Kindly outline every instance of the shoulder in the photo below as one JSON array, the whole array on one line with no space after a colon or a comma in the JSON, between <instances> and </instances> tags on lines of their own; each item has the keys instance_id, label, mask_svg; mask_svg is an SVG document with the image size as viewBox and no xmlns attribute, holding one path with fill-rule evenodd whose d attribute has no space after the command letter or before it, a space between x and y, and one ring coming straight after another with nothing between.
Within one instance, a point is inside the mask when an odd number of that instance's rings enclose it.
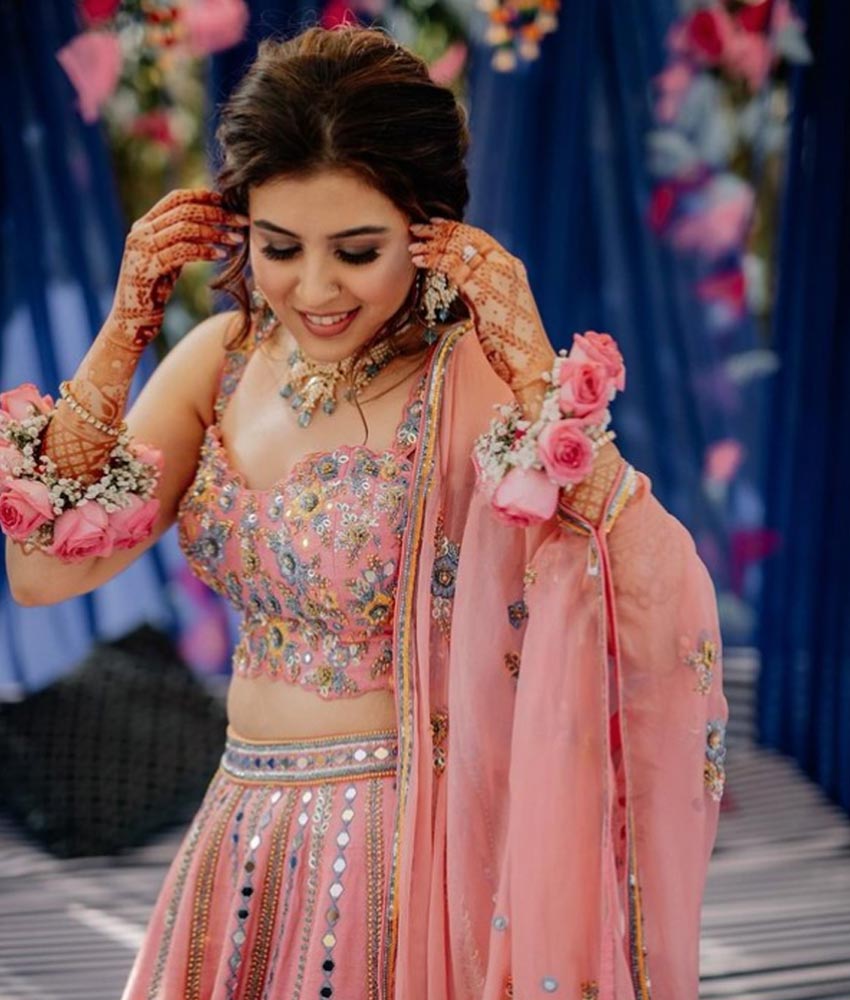
<instances>
[{"instance_id":1,"label":"shoulder","mask_svg":"<svg viewBox=\"0 0 850 1000\"><path fill-rule=\"evenodd\" d=\"M169 351L162 363L169 366L178 378L185 377L185 384L192 394L191 402L204 426L212 422L214 401L222 368L241 321L241 313L233 310L214 314L200 322L186 333Z\"/></svg>"}]
</instances>

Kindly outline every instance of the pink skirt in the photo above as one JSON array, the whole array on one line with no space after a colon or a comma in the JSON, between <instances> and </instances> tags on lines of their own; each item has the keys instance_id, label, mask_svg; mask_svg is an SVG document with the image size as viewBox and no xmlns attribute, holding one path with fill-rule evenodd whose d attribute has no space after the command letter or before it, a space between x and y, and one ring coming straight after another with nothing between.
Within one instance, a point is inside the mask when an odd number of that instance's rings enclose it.
<instances>
[{"instance_id":1,"label":"pink skirt","mask_svg":"<svg viewBox=\"0 0 850 1000\"><path fill-rule=\"evenodd\" d=\"M124 1000L293 1000L300 997L369 1000L379 997L380 947L385 929L386 887L396 796L397 734L384 731L272 743L249 742L229 733L220 766L168 872L123 996Z\"/></svg>"}]
</instances>

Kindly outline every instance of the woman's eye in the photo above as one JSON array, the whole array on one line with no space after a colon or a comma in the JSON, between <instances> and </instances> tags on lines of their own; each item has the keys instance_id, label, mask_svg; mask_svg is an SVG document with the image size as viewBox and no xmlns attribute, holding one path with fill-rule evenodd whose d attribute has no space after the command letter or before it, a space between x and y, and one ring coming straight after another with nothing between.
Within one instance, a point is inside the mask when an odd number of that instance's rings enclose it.
<instances>
[{"instance_id":1,"label":"woman's eye","mask_svg":"<svg viewBox=\"0 0 850 1000\"><path fill-rule=\"evenodd\" d=\"M286 260L291 258L297 252L298 247L279 248L269 245L261 247L261 252L268 258L272 260Z\"/></svg>"},{"instance_id":2,"label":"woman's eye","mask_svg":"<svg viewBox=\"0 0 850 1000\"><path fill-rule=\"evenodd\" d=\"M376 259L380 255L375 248L370 248L364 251L354 252L338 249L336 253L339 259L344 262L353 265L366 264ZM279 261L292 259L300 248L297 246L281 248L270 245L266 245L261 248L261 252L269 259Z\"/></svg>"},{"instance_id":3,"label":"woman's eye","mask_svg":"<svg viewBox=\"0 0 850 1000\"><path fill-rule=\"evenodd\" d=\"M337 251L339 258L346 263L355 264L365 264L375 260L379 255L376 249L370 248L371 249L356 253L349 252L341 249Z\"/></svg>"}]
</instances>

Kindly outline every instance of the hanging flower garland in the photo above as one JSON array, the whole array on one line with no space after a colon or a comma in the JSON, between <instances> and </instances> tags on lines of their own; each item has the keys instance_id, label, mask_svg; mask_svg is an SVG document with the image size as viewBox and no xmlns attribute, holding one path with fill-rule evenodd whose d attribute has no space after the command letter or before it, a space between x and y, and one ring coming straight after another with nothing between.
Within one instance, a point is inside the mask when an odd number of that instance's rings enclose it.
<instances>
[{"instance_id":1,"label":"hanging flower garland","mask_svg":"<svg viewBox=\"0 0 850 1000\"><path fill-rule=\"evenodd\" d=\"M696 385L721 415L736 411L744 385L774 372L779 361L769 348L757 348L735 353L736 336L754 315L766 320L770 299L770 268L781 159L786 144L788 110L787 67L811 62L804 26L788 0L689 0L686 12L674 22L667 34L668 63L655 81L655 127L648 136L649 169L655 180L647 212L650 228L692 262L696 275L695 296L704 308L707 328L713 334L719 363L710 371L697 374ZM727 435L710 444L704 457L703 481L707 498L720 509L726 504L731 484L740 474L746 455L745 445L733 435ZM737 598L743 597L745 565L764 557L776 540L730 511L730 586ZM736 487L752 498L754 490L741 480Z\"/></svg>"},{"instance_id":2,"label":"hanging flower garland","mask_svg":"<svg viewBox=\"0 0 850 1000\"><path fill-rule=\"evenodd\" d=\"M668 63L655 82L657 93L655 112L658 125L648 137L649 165L655 181L647 217L652 228L683 253L693 254L705 263L696 294L709 307L711 327L723 332L742 320L749 306L768 297L757 294L756 278L764 269L745 257L753 227L757 193L750 177L783 149L786 134L787 100L782 73L785 65L811 61L802 23L786 0L715 0L676 20L667 35Z\"/></svg>"},{"instance_id":3,"label":"hanging flower garland","mask_svg":"<svg viewBox=\"0 0 850 1000\"><path fill-rule=\"evenodd\" d=\"M127 224L140 216L171 188L205 186L210 182L203 122L206 96L204 57L238 43L244 35L250 17L244 0L78 0L77 9L81 30L56 55L76 91L79 114L88 123L104 122L122 207ZM165 337L155 342L159 355L193 322L209 312L208 268L190 269L181 279L165 317Z\"/></svg>"}]
</instances>

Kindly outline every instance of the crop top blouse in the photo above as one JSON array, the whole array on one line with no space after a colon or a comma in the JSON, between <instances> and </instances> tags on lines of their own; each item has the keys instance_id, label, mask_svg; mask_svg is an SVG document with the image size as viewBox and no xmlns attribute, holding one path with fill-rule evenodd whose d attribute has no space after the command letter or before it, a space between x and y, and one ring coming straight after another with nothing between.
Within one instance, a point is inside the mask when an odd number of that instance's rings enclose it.
<instances>
[{"instance_id":1,"label":"crop top blouse","mask_svg":"<svg viewBox=\"0 0 850 1000\"><path fill-rule=\"evenodd\" d=\"M329 452L313 452L302 457L285 477L267 489L251 489L230 462L221 438L220 420L251 352L267 331L253 330L247 348L226 352L215 401L213 422L206 428L194 480L180 500L177 518L179 543L193 573L242 612L238 642L232 656L234 673L248 677L265 675L301 686L326 698L353 696L372 690L392 690L392 622L402 536L407 518L413 454L418 438L427 368L414 380L390 449L378 453L362 445L342 445Z\"/></svg>"}]
</instances>

